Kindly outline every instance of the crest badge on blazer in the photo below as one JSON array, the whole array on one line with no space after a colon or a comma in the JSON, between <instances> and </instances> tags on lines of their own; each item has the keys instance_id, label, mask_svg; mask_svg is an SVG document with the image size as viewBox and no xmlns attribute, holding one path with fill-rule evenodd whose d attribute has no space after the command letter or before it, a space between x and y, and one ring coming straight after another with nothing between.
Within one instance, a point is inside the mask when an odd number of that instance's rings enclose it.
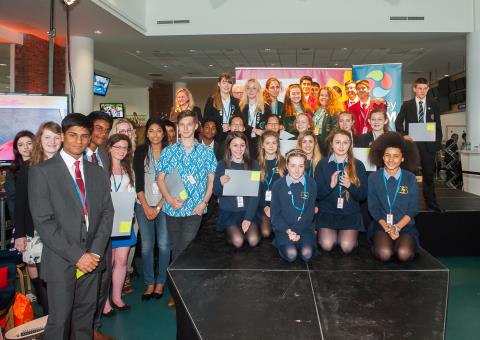
<instances>
[{"instance_id":1,"label":"crest badge on blazer","mask_svg":"<svg viewBox=\"0 0 480 340\"><path fill-rule=\"evenodd\" d=\"M403 185L399 187L398 193L402 195L404 195L408 194L408 186Z\"/></svg>"}]
</instances>

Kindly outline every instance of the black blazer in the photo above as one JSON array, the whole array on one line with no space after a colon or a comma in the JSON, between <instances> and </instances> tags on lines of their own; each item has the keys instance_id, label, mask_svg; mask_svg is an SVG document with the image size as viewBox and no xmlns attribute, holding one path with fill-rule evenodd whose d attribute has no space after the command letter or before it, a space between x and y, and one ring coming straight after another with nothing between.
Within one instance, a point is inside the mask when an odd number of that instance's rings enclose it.
<instances>
[{"instance_id":1,"label":"black blazer","mask_svg":"<svg viewBox=\"0 0 480 340\"><path fill-rule=\"evenodd\" d=\"M52 158L30 168L28 182L29 203L35 227L38 232L43 243L42 262L40 277L46 281L74 282L77 262L84 253L91 252L100 256L101 260L99 266L92 274L98 273L106 267L103 260L112 229L114 211L111 199L109 178L105 171L100 167L84 161L84 174L87 197L86 201L88 212L89 226L87 231L82 205L77 195L73 180L61 156L59 152Z\"/></svg>"},{"instance_id":2,"label":"black blazer","mask_svg":"<svg viewBox=\"0 0 480 340\"><path fill-rule=\"evenodd\" d=\"M22 162L17 173L15 185L16 194L15 197L14 225L15 225L14 239L16 239L24 237L29 236L33 237L34 233L34 226L28 201L28 177L29 167L28 162Z\"/></svg>"},{"instance_id":3,"label":"black blazer","mask_svg":"<svg viewBox=\"0 0 480 340\"><path fill-rule=\"evenodd\" d=\"M426 114L425 112L426 122L436 122L436 142L417 142L424 144L427 148L428 151L433 152L440 150L442 138L442 130L440 116L440 109L438 104L435 100L426 99ZM415 98L403 103L395 122L396 131L403 135L409 135L409 123L418 123L417 108Z\"/></svg>"},{"instance_id":4,"label":"black blazer","mask_svg":"<svg viewBox=\"0 0 480 340\"><path fill-rule=\"evenodd\" d=\"M269 105L265 103L264 108L264 112L258 111L256 113L255 128L260 129L265 129L265 125L268 117L271 113L271 109ZM242 116L246 125L245 128L245 133L249 139L250 137L251 139L251 133L253 128L249 124L249 104L246 104L241 113Z\"/></svg>"},{"instance_id":5,"label":"black blazer","mask_svg":"<svg viewBox=\"0 0 480 340\"><path fill-rule=\"evenodd\" d=\"M359 136L358 141L358 147L362 148L366 148L370 147L370 145L374 140L373 132L371 131L366 134L363 134Z\"/></svg>"},{"instance_id":6,"label":"black blazer","mask_svg":"<svg viewBox=\"0 0 480 340\"><path fill-rule=\"evenodd\" d=\"M218 134L221 135L223 130L222 128L223 120L223 113L221 107L220 110L216 109L213 105L214 101L213 97L209 97L206 102L204 110L203 122L207 120L212 120L216 122ZM231 114L230 119L235 115L241 114L239 109L238 100L232 96L230 96L230 108Z\"/></svg>"}]
</instances>

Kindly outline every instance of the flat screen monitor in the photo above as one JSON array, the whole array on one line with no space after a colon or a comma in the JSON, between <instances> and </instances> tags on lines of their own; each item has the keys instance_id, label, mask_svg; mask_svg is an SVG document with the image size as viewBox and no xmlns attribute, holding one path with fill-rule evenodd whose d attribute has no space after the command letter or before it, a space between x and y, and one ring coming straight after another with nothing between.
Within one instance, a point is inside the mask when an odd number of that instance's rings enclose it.
<instances>
[{"instance_id":1,"label":"flat screen monitor","mask_svg":"<svg viewBox=\"0 0 480 340\"><path fill-rule=\"evenodd\" d=\"M110 82L110 78L108 77L97 74L94 73L93 80L93 90L94 94L102 96L105 96L108 90L108 89Z\"/></svg>"},{"instance_id":2,"label":"flat screen monitor","mask_svg":"<svg viewBox=\"0 0 480 340\"><path fill-rule=\"evenodd\" d=\"M100 111L104 112L108 114L113 118L124 118L125 116L125 107L123 103L100 103Z\"/></svg>"},{"instance_id":3,"label":"flat screen monitor","mask_svg":"<svg viewBox=\"0 0 480 340\"><path fill-rule=\"evenodd\" d=\"M0 93L0 121L5 122L0 129L0 164L10 163L14 158L13 151L13 141L16 134L22 130L28 130L35 134L42 122L53 121L60 124L62 120L68 113L68 96L31 95L21 94L4 94Z\"/></svg>"}]
</instances>

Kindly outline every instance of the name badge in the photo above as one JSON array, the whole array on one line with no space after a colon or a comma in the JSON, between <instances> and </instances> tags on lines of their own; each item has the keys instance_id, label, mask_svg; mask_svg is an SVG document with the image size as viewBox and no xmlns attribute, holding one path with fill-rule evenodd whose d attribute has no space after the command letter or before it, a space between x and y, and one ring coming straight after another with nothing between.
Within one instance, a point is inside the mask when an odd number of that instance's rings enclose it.
<instances>
[{"instance_id":1,"label":"name badge","mask_svg":"<svg viewBox=\"0 0 480 340\"><path fill-rule=\"evenodd\" d=\"M160 193L158 186L156 182L153 182L152 185L152 193L155 195L161 194Z\"/></svg>"},{"instance_id":2,"label":"name badge","mask_svg":"<svg viewBox=\"0 0 480 340\"><path fill-rule=\"evenodd\" d=\"M337 201L337 209L343 209L344 203L344 198L338 198Z\"/></svg>"},{"instance_id":3,"label":"name badge","mask_svg":"<svg viewBox=\"0 0 480 340\"><path fill-rule=\"evenodd\" d=\"M267 190L265 194L265 201L270 202L272 197L272 193L271 190Z\"/></svg>"},{"instance_id":4,"label":"name badge","mask_svg":"<svg viewBox=\"0 0 480 340\"><path fill-rule=\"evenodd\" d=\"M365 125L362 130L362 134L367 134L368 130L368 129Z\"/></svg>"},{"instance_id":5,"label":"name badge","mask_svg":"<svg viewBox=\"0 0 480 340\"><path fill-rule=\"evenodd\" d=\"M237 207L239 208L243 208L244 206L244 202L243 197L237 197Z\"/></svg>"},{"instance_id":6,"label":"name badge","mask_svg":"<svg viewBox=\"0 0 480 340\"><path fill-rule=\"evenodd\" d=\"M393 214L387 214L387 216L386 220L387 224L392 225L394 224L393 219Z\"/></svg>"},{"instance_id":7,"label":"name badge","mask_svg":"<svg viewBox=\"0 0 480 340\"><path fill-rule=\"evenodd\" d=\"M192 176L194 175L190 175L187 177L189 182L190 182L190 184L194 185L196 182L194 177Z\"/></svg>"},{"instance_id":8,"label":"name badge","mask_svg":"<svg viewBox=\"0 0 480 340\"><path fill-rule=\"evenodd\" d=\"M252 132L251 134L251 138L255 138L256 136L255 132Z\"/></svg>"}]
</instances>

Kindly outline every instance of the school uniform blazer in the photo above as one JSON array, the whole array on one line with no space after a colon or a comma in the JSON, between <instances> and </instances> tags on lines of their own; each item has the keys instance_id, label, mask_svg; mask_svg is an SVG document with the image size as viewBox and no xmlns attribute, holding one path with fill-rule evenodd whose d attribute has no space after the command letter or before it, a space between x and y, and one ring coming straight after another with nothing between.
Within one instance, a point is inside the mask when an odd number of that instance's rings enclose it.
<instances>
[{"instance_id":1,"label":"school uniform blazer","mask_svg":"<svg viewBox=\"0 0 480 340\"><path fill-rule=\"evenodd\" d=\"M99 266L93 273L98 273L106 266L103 260L112 229L114 211L110 193L110 182L106 173L103 169L88 162L83 162L86 191L86 200L89 223L88 232L81 202L76 191L72 177L61 155L58 153L52 158L30 168L28 182L29 203L33 221L43 243L41 278L47 281L59 281L68 282L75 279L76 264L84 253L89 252L99 255L101 259Z\"/></svg>"},{"instance_id":2,"label":"school uniform blazer","mask_svg":"<svg viewBox=\"0 0 480 340\"><path fill-rule=\"evenodd\" d=\"M15 198L14 223L15 227L14 234L14 239L30 236L34 237L34 226L28 201L28 184L29 162L22 162L17 173L17 177L15 183L15 191L16 193Z\"/></svg>"},{"instance_id":3,"label":"school uniform blazer","mask_svg":"<svg viewBox=\"0 0 480 340\"><path fill-rule=\"evenodd\" d=\"M260 129L265 129L266 120L267 118L271 113L271 107L267 104L265 103L263 112L257 110L260 108L257 108L255 123L255 128ZM253 128L249 125L249 104L246 104L241 113L246 125L245 128L245 133L248 138L252 137L251 136L251 133Z\"/></svg>"},{"instance_id":4,"label":"school uniform blazer","mask_svg":"<svg viewBox=\"0 0 480 340\"><path fill-rule=\"evenodd\" d=\"M371 130L369 133L361 135L358 138L358 147L362 148L366 148L370 147L370 145L374 140L373 132Z\"/></svg>"},{"instance_id":5,"label":"school uniform blazer","mask_svg":"<svg viewBox=\"0 0 480 340\"><path fill-rule=\"evenodd\" d=\"M351 106L348 110L349 111L353 113L354 119L354 128L355 134L360 135L362 134L363 122L363 118L361 112L361 103L359 100L357 103ZM386 111L388 106L384 103L376 104L373 98L370 98L370 103L368 107L367 108L368 112L370 112L374 109L379 108L381 108ZM366 132L371 132L371 126L367 118L366 124L368 131Z\"/></svg>"},{"instance_id":6,"label":"school uniform blazer","mask_svg":"<svg viewBox=\"0 0 480 340\"><path fill-rule=\"evenodd\" d=\"M203 117L203 121L212 120L216 122L218 134L221 135L222 129L223 119L223 115L222 108L218 109L214 108L214 99L211 95L207 100L205 105ZM238 100L232 96L230 96L230 108L231 114L230 119L235 115L240 114L240 110L238 104Z\"/></svg>"},{"instance_id":7,"label":"school uniform blazer","mask_svg":"<svg viewBox=\"0 0 480 340\"><path fill-rule=\"evenodd\" d=\"M429 152L435 152L441 149L441 142L443 137L440 116L441 112L438 103L433 100L426 99L425 105L426 109L425 116L425 122L436 122L436 137L435 142L417 142L423 144ZM415 98L412 99L404 102L401 107L400 111L395 121L396 131L403 135L409 135L409 123L418 123L418 116Z\"/></svg>"}]
</instances>

